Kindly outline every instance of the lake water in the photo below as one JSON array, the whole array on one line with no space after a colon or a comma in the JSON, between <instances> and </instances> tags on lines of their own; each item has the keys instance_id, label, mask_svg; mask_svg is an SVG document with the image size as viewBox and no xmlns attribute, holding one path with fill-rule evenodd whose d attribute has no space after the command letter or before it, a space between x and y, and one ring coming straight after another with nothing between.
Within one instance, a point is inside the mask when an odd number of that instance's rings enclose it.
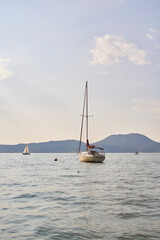
<instances>
[{"instance_id":1,"label":"lake water","mask_svg":"<svg viewBox=\"0 0 160 240\"><path fill-rule=\"evenodd\" d=\"M131 154L106 154L105 162L100 164L92 163L81 163L76 154L32 154L28 157L21 154L1 154L0 155L0 240L7 240L14 239L18 240L63 239L86 240L86 239L125 240L149 240L160 239L160 154L141 154L137 155ZM53 161L56 157L59 161Z\"/></svg>"}]
</instances>

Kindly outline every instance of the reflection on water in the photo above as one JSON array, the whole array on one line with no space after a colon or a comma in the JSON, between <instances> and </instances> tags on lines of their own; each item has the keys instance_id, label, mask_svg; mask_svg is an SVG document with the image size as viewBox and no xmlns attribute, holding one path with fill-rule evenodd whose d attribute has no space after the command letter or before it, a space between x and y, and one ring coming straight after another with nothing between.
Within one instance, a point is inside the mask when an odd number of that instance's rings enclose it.
<instances>
[{"instance_id":1,"label":"reflection on water","mask_svg":"<svg viewBox=\"0 0 160 240\"><path fill-rule=\"evenodd\" d=\"M21 154L0 154L0 186L1 190L0 199L1 206L0 213L1 218L0 233L1 239L26 239L30 240L35 239L96 239L143 240L160 239L160 215L159 211L160 203L160 197L159 193L160 183L159 168L160 154L142 154L138 155L130 154L106 154L106 159L104 163L100 164L84 163L80 162L76 154L32 154L28 156L24 156ZM54 161L55 157L59 160Z\"/></svg>"}]
</instances>

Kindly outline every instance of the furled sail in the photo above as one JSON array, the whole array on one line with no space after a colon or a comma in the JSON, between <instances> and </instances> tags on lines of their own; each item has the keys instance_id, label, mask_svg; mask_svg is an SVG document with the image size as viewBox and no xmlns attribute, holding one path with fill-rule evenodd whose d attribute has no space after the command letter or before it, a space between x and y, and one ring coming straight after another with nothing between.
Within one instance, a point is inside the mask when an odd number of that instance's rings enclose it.
<instances>
[{"instance_id":1,"label":"furled sail","mask_svg":"<svg viewBox=\"0 0 160 240\"><path fill-rule=\"evenodd\" d=\"M89 142L89 140L87 140L86 147L89 149L98 148L96 149L105 150L101 147L98 147L94 145L90 145Z\"/></svg>"}]
</instances>

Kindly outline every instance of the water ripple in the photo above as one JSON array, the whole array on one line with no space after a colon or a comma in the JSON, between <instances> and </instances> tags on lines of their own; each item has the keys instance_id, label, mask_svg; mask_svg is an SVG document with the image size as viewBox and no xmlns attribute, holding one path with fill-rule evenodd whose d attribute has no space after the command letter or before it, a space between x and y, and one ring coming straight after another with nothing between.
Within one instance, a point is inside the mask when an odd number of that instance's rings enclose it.
<instances>
[{"instance_id":1,"label":"water ripple","mask_svg":"<svg viewBox=\"0 0 160 240\"><path fill-rule=\"evenodd\" d=\"M48 240L55 239L60 240L64 239L77 240L95 239L110 240L153 240L160 239L160 215L159 211L160 205L160 199L159 190L160 186L159 175L159 164L160 154L141 154L137 157L132 154L106 154L106 159L104 164L91 164L81 163L77 158L77 154L55 154L61 161L53 162L54 154L31 154L29 158L25 158L19 154L3 154L0 159L0 189L1 193L0 197L1 205L0 214L1 222L0 229L1 239L6 240L10 239L31 240Z\"/></svg>"}]
</instances>

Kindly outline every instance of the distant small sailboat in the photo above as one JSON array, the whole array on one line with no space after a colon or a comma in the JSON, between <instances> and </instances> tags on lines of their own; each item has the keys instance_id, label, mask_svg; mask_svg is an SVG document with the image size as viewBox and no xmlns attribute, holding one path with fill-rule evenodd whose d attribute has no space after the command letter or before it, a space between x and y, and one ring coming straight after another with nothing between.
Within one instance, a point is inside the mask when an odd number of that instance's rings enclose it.
<instances>
[{"instance_id":1,"label":"distant small sailboat","mask_svg":"<svg viewBox=\"0 0 160 240\"><path fill-rule=\"evenodd\" d=\"M25 147L24 152L23 150L23 155L30 155L29 148L28 147L28 143Z\"/></svg>"},{"instance_id":2,"label":"distant small sailboat","mask_svg":"<svg viewBox=\"0 0 160 240\"><path fill-rule=\"evenodd\" d=\"M88 133L88 117L89 119L88 110L88 82L86 82L85 88L85 92L83 108L82 118L81 129L80 135L79 150L78 148L79 153L79 157L81 162L103 162L105 159L105 154L106 153L102 152L104 149L100 147L94 146L96 145L91 145L89 144ZM81 148L82 134L83 128L84 116L86 119L86 150L85 152L81 152ZM99 149L100 151L95 151L95 149Z\"/></svg>"}]
</instances>

